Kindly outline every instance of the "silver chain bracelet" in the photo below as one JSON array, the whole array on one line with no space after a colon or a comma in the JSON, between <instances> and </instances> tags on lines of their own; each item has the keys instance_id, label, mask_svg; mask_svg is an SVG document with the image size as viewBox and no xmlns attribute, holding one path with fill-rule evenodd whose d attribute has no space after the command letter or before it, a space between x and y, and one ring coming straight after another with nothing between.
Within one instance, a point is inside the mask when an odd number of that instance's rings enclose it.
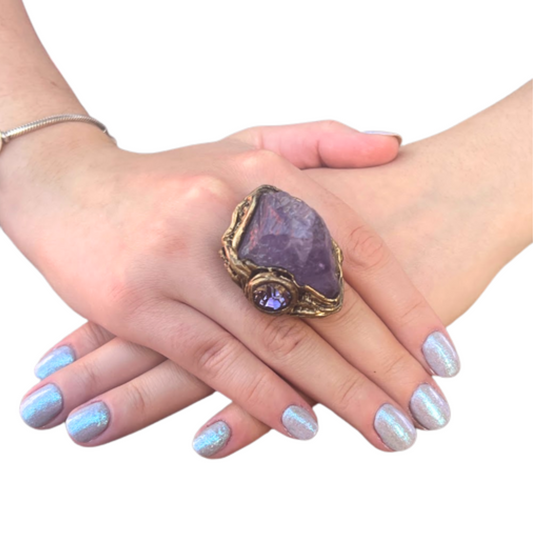
<instances>
[{"instance_id":1,"label":"silver chain bracelet","mask_svg":"<svg viewBox=\"0 0 533 533\"><path fill-rule=\"evenodd\" d=\"M82 122L92 124L98 127L112 139L116 144L116 141L109 133L105 125L99 121L89 116L76 114L63 114L59 115L55 115L42 119L34 121L6 131L0 131L0 151L3 145L9 143L12 139L33 131L59 123L68 122Z\"/></svg>"}]
</instances>

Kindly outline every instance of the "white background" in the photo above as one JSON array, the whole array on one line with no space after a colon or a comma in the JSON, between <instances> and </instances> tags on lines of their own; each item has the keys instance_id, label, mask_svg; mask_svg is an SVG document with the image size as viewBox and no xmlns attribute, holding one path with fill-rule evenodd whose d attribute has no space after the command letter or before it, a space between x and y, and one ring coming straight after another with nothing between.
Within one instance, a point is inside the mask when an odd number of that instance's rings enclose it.
<instances>
[{"instance_id":1,"label":"white background","mask_svg":"<svg viewBox=\"0 0 533 533\"><path fill-rule=\"evenodd\" d=\"M453 408L450 426L440 432L420 432L416 446L404 453L388 454L377 451L345 423L322 407L316 408L322 430L312 442L293 441L274 433L226 460L205 461L193 452L189 444L198 427L227 402L218 394L146 430L100 448L80 448L71 442L62 426L44 433L27 428L18 416L18 400L35 381L32 371L35 362L52 344L83 322L53 293L44 280L0 232L0 350L2 365L0 392L0 487L0 531L5 532L136 531L173 532L359 531L363 532L532 531L531 504L532 447L531 356L533 248L525 251L500 273L473 308L449 329L464 361L460 376L441 383ZM480 2L238 1L26 0L27 9L47 49L90 113L105 123L124 149L156 151L218 138L249 125L287 123L333 118L361 129L399 131L407 143L444 130L512 92L531 77L531 33L528 1Z\"/></svg>"}]
</instances>

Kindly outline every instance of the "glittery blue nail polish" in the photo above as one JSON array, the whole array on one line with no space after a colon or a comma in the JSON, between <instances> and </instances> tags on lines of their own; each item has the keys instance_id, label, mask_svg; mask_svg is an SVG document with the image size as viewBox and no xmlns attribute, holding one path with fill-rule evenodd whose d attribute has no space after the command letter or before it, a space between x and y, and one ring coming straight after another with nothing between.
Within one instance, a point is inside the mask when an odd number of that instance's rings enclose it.
<instances>
[{"instance_id":1,"label":"glittery blue nail polish","mask_svg":"<svg viewBox=\"0 0 533 533\"><path fill-rule=\"evenodd\" d=\"M34 370L36 377L40 379L44 379L62 368L74 362L75 358L73 349L69 346L59 346L44 356L37 364Z\"/></svg>"},{"instance_id":2,"label":"glittery blue nail polish","mask_svg":"<svg viewBox=\"0 0 533 533\"><path fill-rule=\"evenodd\" d=\"M416 420L425 428L431 430L442 428L448 423L451 414L449 405L443 397L432 387L428 384L422 384L416 390L410 400L410 410Z\"/></svg>"},{"instance_id":3,"label":"glittery blue nail polish","mask_svg":"<svg viewBox=\"0 0 533 533\"><path fill-rule=\"evenodd\" d=\"M413 445L416 439L416 429L408 417L400 410L390 404L385 404L377 411L374 421L374 428L379 435L386 446L394 451L401 451L407 449Z\"/></svg>"},{"instance_id":4,"label":"glittery blue nail polish","mask_svg":"<svg viewBox=\"0 0 533 533\"><path fill-rule=\"evenodd\" d=\"M20 414L25 423L31 427L38 428L44 426L58 415L61 411L63 407L63 399L59 388L53 384L48 384L33 392L31 395L24 399L20 406Z\"/></svg>"},{"instance_id":5,"label":"glittery blue nail polish","mask_svg":"<svg viewBox=\"0 0 533 533\"><path fill-rule=\"evenodd\" d=\"M460 362L457 353L448 338L442 333L437 331L428 336L422 347L423 354L428 364L435 374L442 377L453 377L460 371Z\"/></svg>"},{"instance_id":6,"label":"glittery blue nail polish","mask_svg":"<svg viewBox=\"0 0 533 533\"><path fill-rule=\"evenodd\" d=\"M222 421L217 421L207 427L200 433L196 436L193 442L193 449L200 455L204 457L209 457L213 455L223 448L226 444L231 435L231 431L228 425Z\"/></svg>"},{"instance_id":7,"label":"glittery blue nail polish","mask_svg":"<svg viewBox=\"0 0 533 533\"><path fill-rule=\"evenodd\" d=\"M98 401L84 406L71 413L66 421L66 427L69 434L76 442L86 443L100 435L108 426L110 419L110 413L108 408L104 402Z\"/></svg>"},{"instance_id":8,"label":"glittery blue nail polish","mask_svg":"<svg viewBox=\"0 0 533 533\"><path fill-rule=\"evenodd\" d=\"M282 416L282 423L291 436L300 440L308 440L314 437L318 430L318 425L317 423L308 410L296 405L292 405L285 410Z\"/></svg>"}]
</instances>

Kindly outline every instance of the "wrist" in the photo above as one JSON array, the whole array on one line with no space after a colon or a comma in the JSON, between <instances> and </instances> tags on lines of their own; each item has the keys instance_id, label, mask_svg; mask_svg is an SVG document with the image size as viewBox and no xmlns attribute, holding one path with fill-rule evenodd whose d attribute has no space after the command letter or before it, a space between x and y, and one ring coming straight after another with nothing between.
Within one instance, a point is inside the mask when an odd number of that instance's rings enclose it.
<instances>
[{"instance_id":1,"label":"wrist","mask_svg":"<svg viewBox=\"0 0 533 533\"><path fill-rule=\"evenodd\" d=\"M450 210L464 222L471 222L480 233L475 238L490 247L492 260L499 264L498 270L532 242L532 205L531 100L531 81L511 95L487 109L445 132L414 145L423 150L430 167L426 170L432 178L432 186L439 190L440 196L450 203Z\"/></svg>"},{"instance_id":2,"label":"wrist","mask_svg":"<svg viewBox=\"0 0 533 533\"><path fill-rule=\"evenodd\" d=\"M37 266L40 261L38 247L58 239L58 232L65 231L70 219L68 215L74 211L73 200L89 194L91 177L95 183L104 180L100 172L91 172L101 161L107 151L118 151L111 140L93 125L77 123L62 123L26 134L4 146L0 153L0 225L21 251ZM0 0L1 23L0 40L0 129L4 131L40 119L61 113L87 114L41 44L26 13L22 0Z\"/></svg>"},{"instance_id":3,"label":"wrist","mask_svg":"<svg viewBox=\"0 0 533 533\"><path fill-rule=\"evenodd\" d=\"M103 174L94 175L93 169L108 155L119 151L112 139L94 125L85 123L68 122L50 126L24 135L14 139L0 151L0 226L15 244L35 265L39 267L39 244L44 234L49 235L48 229L54 222L54 218L82 196L88 196L89 184L94 184L102 178Z\"/></svg>"},{"instance_id":4,"label":"wrist","mask_svg":"<svg viewBox=\"0 0 533 533\"><path fill-rule=\"evenodd\" d=\"M420 188L418 226L431 234L431 239L425 238L428 246L410 266L412 277L420 280L423 291L448 324L468 309L498 272L511 260L532 242L531 117L531 83L514 94L481 113L445 132L405 148L406 159L414 162L422 184Z\"/></svg>"},{"instance_id":5,"label":"wrist","mask_svg":"<svg viewBox=\"0 0 533 533\"><path fill-rule=\"evenodd\" d=\"M93 150L110 145L116 146L115 141L94 123L72 120L48 125L38 129L28 131L3 142L0 153L0 187L7 189L14 187L21 181L29 181L40 178L46 178L43 169L57 172L68 167L82 155ZM37 120L46 119L58 114L57 112L39 116L34 120L18 124L18 126L27 125ZM81 113L68 111L63 114L76 114L84 117L88 116L86 112Z\"/></svg>"}]
</instances>

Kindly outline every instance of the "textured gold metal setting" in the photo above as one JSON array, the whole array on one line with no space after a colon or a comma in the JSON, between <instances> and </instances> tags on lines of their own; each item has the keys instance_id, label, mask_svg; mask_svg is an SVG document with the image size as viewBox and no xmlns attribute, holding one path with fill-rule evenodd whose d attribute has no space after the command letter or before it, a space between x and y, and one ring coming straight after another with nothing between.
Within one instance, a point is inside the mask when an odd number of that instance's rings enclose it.
<instances>
[{"instance_id":1,"label":"textured gold metal setting","mask_svg":"<svg viewBox=\"0 0 533 533\"><path fill-rule=\"evenodd\" d=\"M286 314L301 317L324 317L339 311L342 307L343 297L343 279L342 268L343 254L336 242L332 238L332 243L340 289L339 295L333 299L326 297L308 285L300 286L295 280L293 275L285 269L273 266L269 267L258 266L249 260L240 260L237 252L242 238L251 220L260 197L263 193L279 191L276 187L268 185L262 185L255 190L240 203L236 207L233 213L231 223L222 238L222 247L220 254L228 271L234 282L242 288L246 297L253 303L255 308L268 314L275 315ZM267 311L254 303L254 291L260 287L268 284L278 284L290 292L291 297L289 306L277 311Z\"/></svg>"}]
</instances>

